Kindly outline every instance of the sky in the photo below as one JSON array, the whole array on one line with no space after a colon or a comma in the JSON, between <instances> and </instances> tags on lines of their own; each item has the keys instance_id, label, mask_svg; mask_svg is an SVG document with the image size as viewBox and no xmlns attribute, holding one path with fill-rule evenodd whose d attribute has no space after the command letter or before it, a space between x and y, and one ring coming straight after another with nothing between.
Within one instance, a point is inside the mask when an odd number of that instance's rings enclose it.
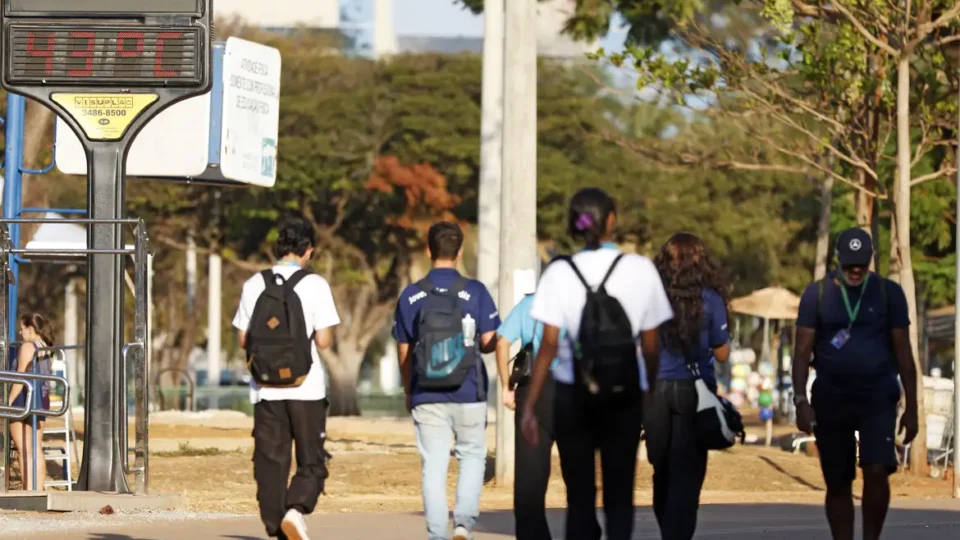
<instances>
[{"instance_id":1,"label":"sky","mask_svg":"<svg viewBox=\"0 0 960 540\"><path fill-rule=\"evenodd\" d=\"M397 35L442 36L455 36L478 37L483 35L483 16L474 14L452 0L394 0L394 28ZM342 9L349 13L355 13L358 19L369 19L372 9L372 0L341 0ZM618 51L622 49L625 32L616 30L600 42L607 51Z\"/></svg>"},{"instance_id":2,"label":"sky","mask_svg":"<svg viewBox=\"0 0 960 540\"><path fill-rule=\"evenodd\" d=\"M483 37L484 19L483 14L475 15L453 0L393 0L394 20L394 33L400 36ZM342 18L346 21L373 21L373 0L340 0ZM598 43L608 53L622 51L626 33L621 20L615 20L611 31ZM627 68L618 68L608 65L607 71L611 78L609 83L618 88L629 88L636 86L636 75ZM368 52L373 35L367 30L360 30L356 36L362 48ZM655 99L656 92L651 89L644 89L638 94L641 99Z\"/></svg>"}]
</instances>

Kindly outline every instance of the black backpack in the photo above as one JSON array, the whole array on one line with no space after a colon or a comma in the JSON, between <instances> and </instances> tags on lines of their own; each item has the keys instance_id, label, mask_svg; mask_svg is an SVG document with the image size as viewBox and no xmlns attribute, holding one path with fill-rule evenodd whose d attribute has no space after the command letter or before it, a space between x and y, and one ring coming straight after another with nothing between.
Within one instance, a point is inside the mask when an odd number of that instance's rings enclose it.
<instances>
[{"instance_id":1,"label":"black backpack","mask_svg":"<svg viewBox=\"0 0 960 540\"><path fill-rule=\"evenodd\" d=\"M310 272L300 269L287 279L267 269L261 273L265 283L265 289L256 302L251 318L246 340L247 363L253 379L259 386L282 387L296 387L303 383L312 366L312 335L308 336L301 301L294 288Z\"/></svg>"},{"instance_id":2,"label":"black backpack","mask_svg":"<svg viewBox=\"0 0 960 540\"><path fill-rule=\"evenodd\" d=\"M636 395L640 390L640 376L638 364L637 341L630 321L619 300L605 292L605 284L624 255L621 253L616 257L596 290L592 289L570 257L562 257L571 267L587 291L574 353L575 379L586 388L591 396L601 398Z\"/></svg>"},{"instance_id":3,"label":"black backpack","mask_svg":"<svg viewBox=\"0 0 960 540\"><path fill-rule=\"evenodd\" d=\"M462 385L472 367L476 367L479 378L481 357L478 353L476 341L477 337L474 330L474 345L469 347L464 345L463 320L466 314L460 296L469 281L461 276L447 291L440 291L426 278L415 284L425 296L417 320L417 340L414 351L414 363L418 388L422 390L435 391L454 391ZM478 388L484 386L478 379ZM484 389L480 388L481 395Z\"/></svg>"}]
</instances>

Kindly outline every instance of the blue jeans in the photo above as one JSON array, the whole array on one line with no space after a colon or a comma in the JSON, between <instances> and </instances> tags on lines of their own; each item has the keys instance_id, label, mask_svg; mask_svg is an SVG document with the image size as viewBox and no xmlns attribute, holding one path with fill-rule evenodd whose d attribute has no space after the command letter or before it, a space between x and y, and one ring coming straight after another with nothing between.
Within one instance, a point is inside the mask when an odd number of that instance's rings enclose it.
<instances>
[{"instance_id":1,"label":"blue jeans","mask_svg":"<svg viewBox=\"0 0 960 540\"><path fill-rule=\"evenodd\" d=\"M446 491L451 446L459 463L459 470L454 511L454 526L462 526L472 531L479 515L479 505L483 484L486 461L486 426L487 406L486 402L465 404L453 403L435 403L418 405L412 412L415 426L417 447L422 459L422 493L429 540L447 540L448 536L448 524L449 514Z\"/></svg>"}]
</instances>

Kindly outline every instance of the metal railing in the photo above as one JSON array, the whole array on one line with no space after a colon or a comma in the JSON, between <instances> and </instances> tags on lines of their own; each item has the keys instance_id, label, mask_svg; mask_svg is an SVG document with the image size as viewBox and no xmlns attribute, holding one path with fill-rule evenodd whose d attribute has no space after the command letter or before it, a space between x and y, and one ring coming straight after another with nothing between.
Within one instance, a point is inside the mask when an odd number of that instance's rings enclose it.
<instances>
[{"instance_id":1,"label":"metal railing","mask_svg":"<svg viewBox=\"0 0 960 540\"><path fill-rule=\"evenodd\" d=\"M23 384L25 393L25 409L0 405L0 416L4 421L4 452L3 461L4 475L1 492L9 491L10 469L10 422L20 422L30 416L33 424L32 467L32 489L36 491L38 486L37 469L38 459L43 458L42 450L38 448L39 443L37 435L37 414L49 417L59 417L65 414L69 406L69 401L64 401L60 408L56 410L45 409L35 405L35 399L38 395L36 384L60 383L64 389L64 397L69 398L69 382L63 377L25 372L0 371L0 381L9 384ZM24 478L24 471L21 471L21 477ZM7 393L4 391L4 401ZM17 450L22 453L22 448Z\"/></svg>"},{"instance_id":2,"label":"metal railing","mask_svg":"<svg viewBox=\"0 0 960 540\"><path fill-rule=\"evenodd\" d=\"M23 384L26 392L25 406L21 409L17 407L4 405L0 405L0 417L7 421L19 421L24 419L30 415L30 405L33 395L33 385L27 378L20 376L19 372L0 371L0 383L9 384ZM6 403L7 397L6 386L4 386L3 397L3 403ZM8 451L8 447L4 446L5 458L9 458ZM8 429L4 429L4 434L8 433ZM5 436L5 444L9 443Z\"/></svg>"},{"instance_id":3,"label":"metal railing","mask_svg":"<svg viewBox=\"0 0 960 540\"><path fill-rule=\"evenodd\" d=\"M155 376L154 383L155 394L157 397L161 410L166 410L166 399L163 391L162 380L164 375L168 373L177 374L181 380L186 382L185 386L187 387L186 403L184 405L184 410L189 411L194 411L196 403L196 386L193 379L187 371L177 368L165 368L158 371Z\"/></svg>"},{"instance_id":4,"label":"metal railing","mask_svg":"<svg viewBox=\"0 0 960 540\"><path fill-rule=\"evenodd\" d=\"M149 487L147 472L149 465L149 394L145 348L143 343L129 343L123 347L121 355L121 371L124 375L124 383L122 387L122 394L121 431L120 438L123 451L121 458L121 463L125 474L135 475L135 494L147 494ZM135 434L134 447L130 449L128 434L127 387L126 381L130 356L135 350L137 358L135 380ZM131 451L135 453L135 467L129 467L129 455Z\"/></svg>"}]
</instances>

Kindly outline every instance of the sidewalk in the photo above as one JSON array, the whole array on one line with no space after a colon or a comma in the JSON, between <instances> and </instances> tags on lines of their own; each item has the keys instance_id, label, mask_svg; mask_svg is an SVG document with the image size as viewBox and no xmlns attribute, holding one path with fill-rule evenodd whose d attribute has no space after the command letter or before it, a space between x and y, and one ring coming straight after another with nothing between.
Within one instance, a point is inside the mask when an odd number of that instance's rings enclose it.
<instances>
[{"instance_id":1,"label":"sidewalk","mask_svg":"<svg viewBox=\"0 0 960 540\"><path fill-rule=\"evenodd\" d=\"M819 506L792 504L767 504L763 505L705 505L701 510L697 537L715 540L830 540L822 510ZM256 517L155 521L139 525L121 525L87 526L70 529L68 522L62 523L55 532L45 526L31 533L25 522L13 523L20 532L7 535L0 527L0 538L60 539L68 529L70 538L97 540L151 540L218 539L249 540L265 538L262 526ZM381 538L391 540L418 540L425 537L425 527L421 516L414 514L354 514L342 513L308 517L311 538L319 539ZM942 540L948 538L960 538L960 502L949 500L898 501L890 513L883 538L919 540ZM482 514L474 540L505 540L513 537L513 517L508 511ZM658 539L659 535L650 507L638 508L634 539ZM549 512L555 538L562 538L563 510L555 509ZM112 516L87 516L108 523Z\"/></svg>"}]
</instances>

